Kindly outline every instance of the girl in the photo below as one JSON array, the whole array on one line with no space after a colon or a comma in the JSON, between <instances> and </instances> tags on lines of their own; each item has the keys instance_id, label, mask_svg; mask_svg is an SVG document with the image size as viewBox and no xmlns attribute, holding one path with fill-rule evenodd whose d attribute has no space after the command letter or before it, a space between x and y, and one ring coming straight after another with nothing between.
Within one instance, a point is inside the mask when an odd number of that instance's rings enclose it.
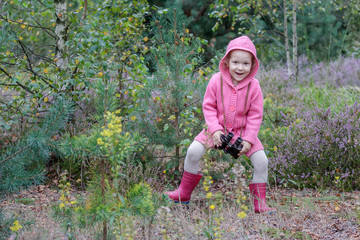
<instances>
[{"instance_id":1,"label":"girl","mask_svg":"<svg viewBox=\"0 0 360 240\"><path fill-rule=\"evenodd\" d=\"M221 134L225 135L229 132L233 132L232 144L241 135L243 140L241 149L239 156L243 154L249 157L254 167L254 172L252 181L249 187L253 202L255 213L273 211L266 204L266 184L268 176L268 160L261 142L257 136L261 125L263 113L263 98L259 82L254 78L257 73L259 67L259 63L256 54L256 48L250 39L246 36L242 36L230 41L225 55L220 62L219 67L220 72L213 75L209 82L204 96L203 107L203 111L206 123L208 128L203 130L200 134L196 136L192 144L188 148L184 166L184 171L180 186L174 191L165 193L168 197L176 202L189 203L192 192L198 184L203 174L198 173L200 161L205 152L206 147L217 147L221 145Z\"/></svg>"}]
</instances>

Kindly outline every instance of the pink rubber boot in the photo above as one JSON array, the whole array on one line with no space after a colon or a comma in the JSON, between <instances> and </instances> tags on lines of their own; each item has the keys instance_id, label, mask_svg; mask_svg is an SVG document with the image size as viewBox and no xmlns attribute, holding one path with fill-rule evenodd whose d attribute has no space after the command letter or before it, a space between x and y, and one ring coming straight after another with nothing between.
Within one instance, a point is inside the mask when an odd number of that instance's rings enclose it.
<instances>
[{"instance_id":1,"label":"pink rubber boot","mask_svg":"<svg viewBox=\"0 0 360 240\"><path fill-rule=\"evenodd\" d=\"M198 184L202 177L202 173L194 174L184 171L180 185L175 191L167 192L163 193L166 195L176 203L180 202L184 204L188 204L190 201L192 192Z\"/></svg>"},{"instance_id":2,"label":"pink rubber boot","mask_svg":"<svg viewBox=\"0 0 360 240\"><path fill-rule=\"evenodd\" d=\"M271 214L274 213L276 213L276 209L270 208L267 206L266 201L266 183L250 183L249 186L251 196L254 203L254 209L255 213L268 212Z\"/></svg>"}]
</instances>

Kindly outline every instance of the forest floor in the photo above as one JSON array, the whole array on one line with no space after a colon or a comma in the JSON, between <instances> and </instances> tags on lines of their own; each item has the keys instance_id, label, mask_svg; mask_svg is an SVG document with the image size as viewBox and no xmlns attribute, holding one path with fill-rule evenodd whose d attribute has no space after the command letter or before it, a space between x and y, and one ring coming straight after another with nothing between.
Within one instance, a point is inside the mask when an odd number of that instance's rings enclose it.
<instances>
[{"instance_id":1,"label":"forest floor","mask_svg":"<svg viewBox=\"0 0 360 240\"><path fill-rule=\"evenodd\" d=\"M273 215L265 214L255 214L249 211L248 216L243 219L236 217L239 210L235 202L229 202L224 204L220 213L223 217L220 224L222 239L327 239L360 239L360 192L356 191L348 193L329 191L321 193L313 190L273 189L269 193L269 204L277 209L277 213ZM57 203L60 195L55 185L46 185L34 186L15 194L7 196L0 204L4 208L5 214L14 216L23 227L17 234L13 234L9 239L27 239L31 240L40 239L68 239L61 225L53 216L52 206ZM204 190L195 190L193 197L193 201L187 206L175 204L169 208L173 217L173 225L169 219L154 221L149 228L138 228L138 232L134 239L165 239L160 230L166 228L168 239L209 239L204 232L204 229L209 229L208 220L209 215L205 214ZM94 233L90 231L79 230L75 239L100 239L99 235L95 237ZM160 225L165 222L169 222L169 226ZM85 194L79 191L73 194Z\"/></svg>"}]
</instances>

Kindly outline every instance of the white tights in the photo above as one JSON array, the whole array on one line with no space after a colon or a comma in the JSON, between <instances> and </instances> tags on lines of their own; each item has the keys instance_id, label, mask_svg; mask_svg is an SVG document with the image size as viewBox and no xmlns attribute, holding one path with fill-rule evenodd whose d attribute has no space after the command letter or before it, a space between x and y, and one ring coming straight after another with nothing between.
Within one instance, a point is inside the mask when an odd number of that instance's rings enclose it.
<instances>
[{"instance_id":1,"label":"white tights","mask_svg":"<svg viewBox=\"0 0 360 240\"><path fill-rule=\"evenodd\" d=\"M250 157L251 162L254 168L253 180L251 181L254 183L266 183L268 179L268 159L264 151L260 150L252 154ZM184 166L184 170L191 173L195 174L199 173L198 172L200 161L205 152L205 146L197 141L193 141L191 145L189 146L185 160Z\"/></svg>"}]
</instances>

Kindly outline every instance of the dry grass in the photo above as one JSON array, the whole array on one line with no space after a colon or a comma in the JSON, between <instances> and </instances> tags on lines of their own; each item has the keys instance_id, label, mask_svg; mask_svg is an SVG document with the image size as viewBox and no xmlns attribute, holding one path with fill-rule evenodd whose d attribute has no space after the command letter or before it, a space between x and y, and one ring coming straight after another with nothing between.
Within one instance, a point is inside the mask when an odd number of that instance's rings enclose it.
<instances>
[{"instance_id":1,"label":"dry grass","mask_svg":"<svg viewBox=\"0 0 360 240\"><path fill-rule=\"evenodd\" d=\"M265 214L255 214L250 210L247 217L243 219L239 219L236 214L240 211L236 204L230 201L224 204L222 214L224 219L221 223L220 227L222 234L222 239L360 239L359 192L347 193L342 195L335 192L324 194L320 194L313 191L290 191L284 189L271 193L272 199L269 199L269 204L277 209L277 214L273 215ZM171 209L173 214L178 216L172 220L177 223L173 225L171 231L174 234L182 229L183 235L183 239L207 239L203 232L206 227L206 220L210 216L204 212L208 209L202 201L195 198L190 206L187 207L174 205ZM178 239L172 238L169 233L170 239Z\"/></svg>"},{"instance_id":2,"label":"dry grass","mask_svg":"<svg viewBox=\"0 0 360 240\"><path fill-rule=\"evenodd\" d=\"M204 196L205 192L198 187L194 193L192 202L188 205L172 204L167 208L161 208L157 215L152 223L146 222L140 219L134 224L135 239L165 239L165 235L170 239L209 239L206 235L206 231L210 232L215 228L210 226L209 222L216 217L222 216L224 218L220 222L221 239L356 239L360 239L360 209L359 192L345 193L332 192L322 193L311 190L305 190L301 191L284 189L273 190L269 195L268 204L277 209L277 214L273 215L253 213L250 207L247 218L239 219L236 214L240 211L237 204L232 199L231 195L224 200L221 212L217 211L218 207L211 211L213 215L209 214L208 201ZM66 235L59 222L56 222L52 216L51 207L58 200L58 192L45 186L39 186L25 190L18 194L8 197L1 204L5 209L7 214L14 214L24 228L20 230L16 239L67 239ZM75 234L77 239L100 239L100 233L94 229L79 229ZM110 234L110 240L116 237ZM247 202L248 207L252 205Z\"/></svg>"}]
</instances>

